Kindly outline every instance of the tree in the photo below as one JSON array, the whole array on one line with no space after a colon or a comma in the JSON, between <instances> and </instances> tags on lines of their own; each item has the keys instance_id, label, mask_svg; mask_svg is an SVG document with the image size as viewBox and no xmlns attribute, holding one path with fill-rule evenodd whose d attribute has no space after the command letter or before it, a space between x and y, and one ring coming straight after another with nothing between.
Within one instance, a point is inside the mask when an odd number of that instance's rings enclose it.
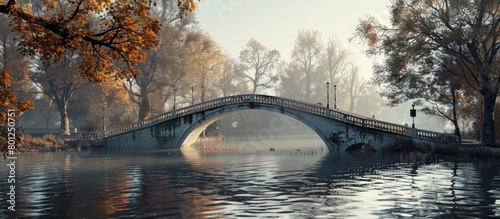
<instances>
[{"instance_id":1,"label":"tree","mask_svg":"<svg viewBox=\"0 0 500 219\"><path fill-rule=\"evenodd\" d=\"M301 71L296 63L291 62L286 65L283 69L283 74L280 75L280 83L278 91L278 95L283 97L292 98L299 100L307 100L306 95L306 83L305 77L302 71Z\"/></svg>"},{"instance_id":2,"label":"tree","mask_svg":"<svg viewBox=\"0 0 500 219\"><path fill-rule=\"evenodd\" d=\"M318 73L318 67L320 63L322 47L321 38L319 31L313 31L301 30L298 34L292 53L292 62L295 62L299 71L303 72L305 81L305 101L313 101L312 95L313 91L313 87L315 80L320 77L317 77Z\"/></svg>"},{"instance_id":3,"label":"tree","mask_svg":"<svg viewBox=\"0 0 500 219\"><path fill-rule=\"evenodd\" d=\"M94 82L104 81L108 75L114 75L118 77L137 77L137 73L134 66L145 58L144 51L157 44L156 36L160 27L157 20L149 16L150 8L153 2L148 0L142 1L119 0L115 1L96 1L84 0L70 1L63 3L53 0L42 1L29 4L24 4L15 0L9 0L0 5L0 14L8 15L12 29L19 34L16 44L23 55L36 55L44 62L48 64L55 63L63 58L65 53L79 52L82 60L79 66L81 75ZM178 0L178 6L181 14L187 14L196 8L196 0ZM17 98L11 97L12 92L4 92L0 94L0 99L10 99L13 104L20 104L26 102L17 102ZM11 76L5 71L4 83ZM5 83L4 88L10 87L10 83ZM5 153L6 145L4 141L3 148ZM37 3L42 6L33 8ZM22 111L28 108L17 108ZM4 122L6 117L0 117ZM121 68L122 63L127 67ZM6 132L2 130L5 137Z\"/></svg>"},{"instance_id":4,"label":"tree","mask_svg":"<svg viewBox=\"0 0 500 219\"><path fill-rule=\"evenodd\" d=\"M276 70L278 66L280 58L280 53L276 50L270 50L262 45L261 43L254 39L251 39L246 45L246 47L240 53L239 59L240 61L239 69L242 73L244 77L248 79L253 86L253 90L252 92L254 95L259 87L267 88L271 88L275 82L277 82L279 78L276 74Z\"/></svg>"},{"instance_id":5,"label":"tree","mask_svg":"<svg viewBox=\"0 0 500 219\"><path fill-rule=\"evenodd\" d=\"M230 96L243 93L248 93L249 89L241 73L237 73L236 64L230 58L226 58L223 65L223 69L220 75L216 76L213 83L213 86L220 91L223 97Z\"/></svg>"},{"instance_id":6,"label":"tree","mask_svg":"<svg viewBox=\"0 0 500 219\"><path fill-rule=\"evenodd\" d=\"M15 95L16 95L18 99L33 99L36 95L36 90L31 82L29 75L29 69L31 64L31 60L27 57L22 56L17 50L16 44L14 40L16 34L10 31L8 24L8 19L6 15L0 15L0 72L8 69L11 74L12 82L11 86ZM21 121L17 120L17 125L21 125Z\"/></svg>"},{"instance_id":7,"label":"tree","mask_svg":"<svg viewBox=\"0 0 500 219\"><path fill-rule=\"evenodd\" d=\"M202 0L177 0L177 4L180 9L179 13L180 17L184 17L188 16L196 10L197 6L197 2L199 2Z\"/></svg>"},{"instance_id":8,"label":"tree","mask_svg":"<svg viewBox=\"0 0 500 219\"><path fill-rule=\"evenodd\" d=\"M130 94L132 99L138 105L138 119L142 121L150 116L154 107L154 103L164 104L167 98L173 96L166 94L164 99L153 99L151 98L164 96L162 95L154 95L173 86L185 73L181 70L182 61L180 57L183 56L183 44L185 40L185 32L182 26L177 26L166 21L159 35L160 44L153 49L147 52L145 61L138 64L137 69L140 74L135 78L130 78L125 81L123 85ZM163 106L158 112L164 112Z\"/></svg>"},{"instance_id":9,"label":"tree","mask_svg":"<svg viewBox=\"0 0 500 219\"><path fill-rule=\"evenodd\" d=\"M351 65L351 69L349 73L343 78L342 79L342 86L345 90L349 98L349 110L350 112L354 112L356 100L362 93L365 89L366 81L359 73L359 67L352 64Z\"/></svg>"},{"instance_id":10,"label":"tree","mask_svg":"<svg viewBox=\"0 0 500 219\"><path fill-rule=\"evenodd\" d=\"M326 98L325 92L326 88L325 81L327 81L327 75L321 66L322 62L322 44L319 31L300 30L298 34L292 53L292 60L283 67L280 77L281 82L277 93L282 96L315 103Z\"/></svg>"},{"instance_id":11,"label":"tree","mask_svg":"<svg viewBox=\"0 0 500 219\"><path fill-rule=\"evenodd\" d=\"M16 143L14 145L18 144L20 140L20 135L15 133L12 129L20 115L29 109L33 107L33 102L28 100L19 101L12 91L12 79L8 70L4 70L0 72L0 109L1 131L2 134L0 140L2 147L3 157L15 155L14 148L9 148L9 141L13 139Z\"/></svg>"},{"instance_id":12,"label":"tree","mask_svg":"<svg viewBox=\"0 0 500 219\"><path fill-rule=\"evenodd\" d=\"M452 73L465 79L467 83L481 94L483 103L482 143L492 144L496 143L493 111L500 86L500 77L496 76L500 73L498 52L500 48L500 1L482 0L393 0L391 11L391 27L379 23L372 17L362 20L357 29L357 33L369 44L368 55L384 54L386 58L383 63L375 66L376 84L385 87L382 94L390 99L395 103L400 103L412 98L421 97L422 91L430 85L433 73L442 69L453 69L445 63L445 59L456 59L466 70Z\"/></svg>"},{"instance_id":13,"label":"tree","mask_svg":"<svg viewBox=\"0 0 500 219\"><path fill-rule=\"evenodd\" d=\"M427 114L440 116L448 120L453 123L454 127L454 134L461 138L460 127L459 128L458 116L457 111L458 113L459 102L462 102L462 94L461 90L462 86L462 82L459 77L446 71L439 74L436 78L431 84L428 94L424 94L424 99L431 103L431 106L427 106L422 109L423 112Z\"/></svg>"},{"instance_id":14,"label":"tree","mask_svg":"<svg viewBox=\"0 0 500 219\"><path fill-rule=\"evenodd\" d=\"M69 103L75 92L83 86L83 80L79 75L71 74L71 72L77 71L78 66L79 56L77 56L73 53L65 53L63 59L50 66L46 64L40 63L37 64L35 69L31 75L32 80L56 105L60 115L60 127L64 135L70 135L70 121L68 111Z\"/></svg>"},{"instance_id":15,"label":"tree","mask_svg":"<svg viewBox=\"0 0 500 219\"><path fill-rule=\"evenodd\" d=\"M137 116L133 114L132 105L130 101L129 93L121 86L122 81L116 80L109 80L101 83L97 83L83 82L81 89L76 90L73 96L69 102L68 113L73 126L78 128L83 131L98 131L102 130L103 124L103 115L104 117L105 127L109 128L130 123L131 121L137 121Z\"/></svg>"},{"instance_id":16,"label":"tree","mask_svg":"<svg viewBox=\"0 0 500 219\"><path fill-rule=\"evenodd\" d=\"M224 64L223 56L217 43L209 36L200 31L196 31L189 35L190 39L186 47L188 51L184 66L186 67L186 77L182 78L186 87L194 86L199 96L199 102L203 102L208 98L216 97L216 91L212 88L211 84L216 77L222 72Z\"/></svg>"},{"instance_id":17,"label":"tree","mask_svg":"<svg viewBox=\"0 0 500 219\"><path fill-rule=\"evenodd\" d=\"M321 67L326 74L328 79L330 83L334 84L340 82L342 76L346 74L349 70L349 66L351 63L348 58L349 58L349 54L342 46L340 42L336 40L334 36L331 36L328 40L321 55Z\"/></svg>"},{"instance_id":18,"label":"tree","mask_svg":"<svg viewBox=\"0 0 500 219\"><path fill-rule=\"evenodd\" d=\"M148 0L142 1L121 0L113 1L96 1L84 0L68 1L63 3L55 0L37 2L41 5L31 4L23 4L15 0L8 0L5 5L0 5L0 13L7 14L13 30L21 35L16 38L20 50L23 55L38 55L42 61L49 64L54 63L62 59L65 52L71 52L78 51L82 58L79 67L82 75L92 81L100 82L106 79L109 75L115 75L121 77L134 77L138 74L134 66L145 58L145 50L150 49L157 44L156 36L160 27L157 20L149 16L149 11L154 2ZM121 68L119 63L123 63L126 68Z\"/></svg>"},{"instance_id":19,"label":"tree","mask_svg":"<svg viewBox=\"0 0 500 219\"><path fill-rule=\"evenodd\" d=\"M378 117L381 113L383 109L383 104L381 104L385 101L377 94L378 92L378 87L367 84L366 84L365 88L357 100L355 106L355 113L371 117L372 116L376 116Z\"/></svg>"},{"instance_id":20,"label":"tree","mask_svg":"<svg viewBox=\"0 0 500 219\"><path fill-rule=\"evenodd\" d=\"M431 104L431 106L427 106L421 110L427 114L439 116L448 120L454 125L454 134L458 136L461 140L461 133L459 123L460 117L465 123L470 117L470 113L460 109L465 107L467 110L471 110L470 105L476 103L474 91L468 84L464 77L461 77L455 73L466 70L461 63L451 59L445 60L443 61L446 63L447 69L443 69L440 71L436 71L429 86L423 94L423 99ZM473 94L467 94L471 92ZM466 127L462 127L463 130Z\"/></svg>"}]
</instances>

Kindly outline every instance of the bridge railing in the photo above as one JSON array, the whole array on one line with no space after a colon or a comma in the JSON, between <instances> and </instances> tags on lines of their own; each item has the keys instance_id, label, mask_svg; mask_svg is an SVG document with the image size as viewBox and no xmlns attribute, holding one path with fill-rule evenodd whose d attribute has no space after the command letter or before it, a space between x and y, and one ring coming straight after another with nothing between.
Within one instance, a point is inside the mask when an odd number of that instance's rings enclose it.
<instances>
[{"instance_id":1,"label":"bridge railing","mask_svg":"<svg viewBox=\"0 0 500 219\"><path fill-rule=\"evenodd\" d=\"M100 132L89 132L85 133L78 133L76 136L76 140L85 140L83 139L92 140L96 140L100 139Z\"/></svg>"},{"instance_id":2,"label":"bridge railing","mask_svg":"<svg viewBox=\"0 0 500 219\"><path fill-rule=\"evenodd\" d=\"M415 129L415 134L412 134L412 128L405 126L386 122L370 118L352 114L353 113L344 112L337 110L331 110L330 117L340 121L342 121L353 124L359 126L398 134L405 135L412 137L416 137L424 139L440 141L455 142L459 142L458 136L450 134L429 131L425 130Z\"/></svg>"},{"instance_id":3,"label":"bridge railing","mask_svg":"<svg viewBox=\"0 0 500 219\"><path fill-rule=\"evenodd\" d=\"M459 143L459 138L457 135L449 134L442 133L429 131L425 130L421 130L417 129L416 132L416 137L426 139L437 141L451 142L455 142Z\"/></svg>"},{"instance_id":4,"label":"bridge railing","mask_svg":"<svg viewBox=\"0 0 500 219\"><path fill-rule=\"evenodd\" d=\"M203 111L217 107L225 105L241 103L247 103L253 100L254 95L248 94L246 95L240 95L220 98L189 106L173 111L135 123L111 129L105 131L105 135L106 137L123 133L133 130L145 127L168 120L174 117L195 113Z\"/></svg>"},{"instance_id":5,"label":"bridge railing","mask_svg":"<svg viewBox=\"0 0 500 219\"><path fill-rule=\"evenodd\" d=\"M458 136L422 130L416 130L416 134L411 134L411 128L401 125L385 122L343 111L339 110L332 110L320 105L296 100L266 95L245 94L228 97L224 97L186 107L173 111L139 122L105 131L105 136L110 136L115 135L156 124L175 117L200 112L222 106L243 103L250 103L250 102L274 105L281 106L285 108L293 109L317 115L328 117L351 124L363 127L404 135L421 138L435 140L442 140L458 142Z\"/></svg>"}]
</instances>

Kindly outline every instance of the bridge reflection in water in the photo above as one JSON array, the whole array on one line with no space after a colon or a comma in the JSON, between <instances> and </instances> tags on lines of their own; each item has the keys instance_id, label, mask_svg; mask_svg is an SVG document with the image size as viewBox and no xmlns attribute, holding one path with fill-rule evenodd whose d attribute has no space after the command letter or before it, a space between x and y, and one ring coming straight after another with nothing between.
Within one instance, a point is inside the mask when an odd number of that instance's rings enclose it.
<instances>
[{"instance_id":1,"label":"bridge reflection in water","mask_svg":"<svg viewBox=\"0 0 500 219\"><path fill-rule=\"evenodd\" d=\"M105 139L105 144L110 147L117 147L121 148L136 147L179 148L185 145L191 145L205 128L213 122L229 113L242 110L264 110L284 114L300 121L312 129L326 144L331 149L340 149L344 150L350 146L355 145L366 144L378 149L398 141L413 141L424 142L428 144L438 144L453 142L458 142L458 136L416 129L401 125L386 122L338 110L329 109L323 106L285 98L263 95L247 94L220 98L179 109L133 124L104 131L102 135Z\"/></svg>"},{"instance_id":2,"label":"bridge reflection in water","mask_svg":"<svg viewBox=\"0 0 500 219\"><path fill-rule=\"evenodd\" d=\"M151 151L94 149L88 156L79 156L76 152L23 154L18 157L20 175L16 179L16 217L51 217L72 218L77 217L100 218L144 217L171 218L237 218L250 216L258 218L280 218L285 217L308 218L318 217L331 218L397 218L401 217L474 218L500 217L500 174L497 161L465 159L461 160L415 154L395 154L334 152L320 151L314 146L296 155L294 150L260 151L241 153L237 151L207 152L186 148L179 150L157 150ZM7 207L6 196L0 196L0 207ZM0 167L0 175L8 176L8 169ZM0 211L0 217L5 218L9 216L7 211ZM6 188L8 181L0 181L0 188ZM317 153L304 153L310 149L317 150ZM285 148L286 142L282 142L279 148Z\"/></svg>"}]
</instances>

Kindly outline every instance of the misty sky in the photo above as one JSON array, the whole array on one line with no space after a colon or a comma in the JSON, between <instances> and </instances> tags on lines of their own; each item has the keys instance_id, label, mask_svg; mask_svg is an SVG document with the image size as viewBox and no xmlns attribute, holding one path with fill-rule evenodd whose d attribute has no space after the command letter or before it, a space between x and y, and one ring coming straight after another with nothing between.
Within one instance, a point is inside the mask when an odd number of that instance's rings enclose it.
<instances>
[{"instance_id":1,"label":"misty sky","mask_svg":"<svg viewBox=\"0 0 500 219\"><path fill-rule=\"evenodd\" d=\"M197 10L197 15L201 28L209 33L232 57L237 58L242 49L250 39L254 38L270 49L278 49L283 59L289 60L294 41L300 29L318 30L322 35L324 41L333 33L353 55L353 59L361 67L360 72L366 76L371 75L372 71L371 67L372 61L362 54L364 48L357 42L348 43L348 39L352 37L359 20L367 15L375 16L380 20L386 20L388 16L388 7L391 0L318 0L312 1L298 0L203 0Z\"/></svg>"}]
</instances>

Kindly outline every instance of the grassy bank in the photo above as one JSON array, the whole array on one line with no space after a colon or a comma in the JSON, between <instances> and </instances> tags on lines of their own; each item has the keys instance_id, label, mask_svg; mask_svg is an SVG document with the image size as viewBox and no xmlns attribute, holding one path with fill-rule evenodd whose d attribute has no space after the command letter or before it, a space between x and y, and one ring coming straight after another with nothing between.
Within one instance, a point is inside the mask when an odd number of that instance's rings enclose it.
<instances>
[{"instance_id":1,"label":"grassy bank","mask_svg":"<svg viewBox=\"0 0 500 219\"><path fill-rule=\"evenodd\" d=\"M55 151L65 149L67 146L64 141L64 140L59 137L52 134L46 134L40 137L34 137L28 134L26 134L22 136L20 144L17 145L16 149L20 152L24 152Z\"/></svg>"},{"instance_id":2,"label":"grassy bank","mask_svg":"<svg viewBox=\"0 0 500 219\"><path fill-rule=\"evenodd\" d=\"M442 145L438 147L423 143L424 144L418 144L414 143L410 140L405 140L401 139L396 142L381 149L381 153L402 152L409 152L416 151L428 154L439 154L457 156L464 156L472 158L491 159L500 159L500 145L494 145L472 144L452 144Z\"/></svg>"},{"instance_id":3,"label":"grassy bank","mask_svg":"<svg viewBox=\"0 0 500 219\"><path fill-rule=\"evenodd\" d=\"M500 149L499 145L492 145L472 144L452 144L447 147L438 149L433 153L439 154L443 154L461 156L465 156L474 158L491 159L500 159Z\"/></svg>"}]
</instances>

